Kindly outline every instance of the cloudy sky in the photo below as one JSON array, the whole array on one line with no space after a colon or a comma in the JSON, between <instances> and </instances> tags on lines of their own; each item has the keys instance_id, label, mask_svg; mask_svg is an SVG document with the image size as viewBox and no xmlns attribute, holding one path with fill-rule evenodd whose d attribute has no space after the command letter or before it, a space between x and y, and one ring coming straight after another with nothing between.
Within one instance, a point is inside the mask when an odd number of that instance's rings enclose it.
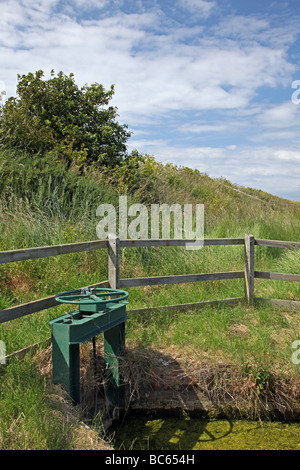
<instances>
[{"instance_id":1,"label":"cloudy sky","mask_svg":"<svg viewBox=\"0 0 300 470\"><path fill-rule=\"evenodd\" d=\"M128 124L133 133L129 141L129 150L134 148L155 156L157 160L198 169L213 177L223 177L236 184L259 189L300 202L300 0L57 0L0 0L0 91L6 90L6 98L16 94L17 75L43 69L46 78L50 78L50 70L74 73L76 82L80 86L97 82L108 88L115 83L115 96L112 103L119 109L119 122Z\"/></svg>"}]
</instances>

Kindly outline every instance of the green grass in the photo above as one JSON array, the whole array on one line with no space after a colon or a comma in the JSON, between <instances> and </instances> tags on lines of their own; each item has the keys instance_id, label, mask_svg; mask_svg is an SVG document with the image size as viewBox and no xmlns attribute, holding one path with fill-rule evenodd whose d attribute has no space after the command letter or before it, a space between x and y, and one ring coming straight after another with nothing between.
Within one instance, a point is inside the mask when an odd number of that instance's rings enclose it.
<instances>
[{"instance_id":1,"label":"green grass","mask_svg":"<svg viewBox=\"0 0 300 470\"><path fill-rule=\"evenodd\" d=\"M41 450L49 449L53 450L66 449L72 449L71 432L71 426L63 422L62 415L58 407L53 407L49 401L49 397L46 392L46 380L39 375L33 362L29 355L22 361L15 361L5 367L1 366L0 373L1 387L0 392L1 408L0 431L0 448L3 450L28 450L32 449Z\"/></svg>"},{"instance_id":2,"label":"green grass","mask_svg":"<svg viewBox=\"0 0 300 470\"><path fill-rule=\"evenodd\" d=\"M293 341L298 338L300 323L299 315L282 311L273 307L260 305L247 307L242 303L233 307L225 304L217 307L205 307L193 313L183 313L179 310L175 313L156 312L148 313L137 313L130 315L130 319L127 324L127 341L137 347L151 347L163 349L168 349L175 344L178 351L195 358L199 361L222 362L238 366L248 363L259 365L292 376L299 373L298 366L293 364L291 360L292 351L291 346Z\"/></svg>"},{"instance_id":3,"label":"green grass","mask_svg":"<svg viewBox=\"0 0 300 470\"><path fill-rule=\"evenodd\" d=\"M95 422L89 430L82 426L80 412L72 407L65 393L57 386L53 386L49 381L49 375L45 371L48 367L49 363L46 352L40 350L34 355L28 354L21 360L17 358L11 359L7 365L0 365L0 381L1 385L0 392L0 450L99 450L110 449L110 445L99 437L99 422L95 429Z\"/></svg>"}]
</instances>

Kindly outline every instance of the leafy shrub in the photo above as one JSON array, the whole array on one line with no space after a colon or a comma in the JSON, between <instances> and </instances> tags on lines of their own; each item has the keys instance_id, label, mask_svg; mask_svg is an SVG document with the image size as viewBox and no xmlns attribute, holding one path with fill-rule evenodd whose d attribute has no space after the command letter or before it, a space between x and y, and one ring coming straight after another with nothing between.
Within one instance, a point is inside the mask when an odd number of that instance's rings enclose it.
<instances>
[{"instance_id":1,"label":"leafy shrub","mask_svg":"<svg viewBox=\"0 0 300 470\"><path fill-rule=\"evenodd\" d=\"M120 125L117 121L117 108L108 105L114 93L114 85L107 92L102 85L97 83L79 88L75 82L73 74L65 75L60 71L56 77L52 70L50 80L43 80L44 72L40 70L23 76L18 75L17 96L9 98L0 110L0 142L7 148L17 148L25 151L32 155L39 152L43 154L51 150L55 152L56 160L66 162L80 168L87 164L115 166L116 162L126 156L126 143L131 134L127 129L127 125Z\"/></svg>"}]
</instances>

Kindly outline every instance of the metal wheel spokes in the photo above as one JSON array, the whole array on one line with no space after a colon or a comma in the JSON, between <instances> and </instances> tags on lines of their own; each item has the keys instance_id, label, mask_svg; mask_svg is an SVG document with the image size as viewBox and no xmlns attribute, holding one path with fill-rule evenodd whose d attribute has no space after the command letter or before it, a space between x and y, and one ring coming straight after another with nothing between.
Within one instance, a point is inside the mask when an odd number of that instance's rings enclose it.
<instances>
[{"instance_id":1,"label":"metal wheel spokes","mask_svg":"<svg viewBox=\"0 0 300 470\"><path fill-rule=\"evenodd\" d=\"M79 290L69 291L63 292L56 295L55 298L58 302L72 304L77 304L81 305L118 302L126 299L129 295L126 291L118 289L100 288L84 288Z\"/></svg>"}]
</instances>

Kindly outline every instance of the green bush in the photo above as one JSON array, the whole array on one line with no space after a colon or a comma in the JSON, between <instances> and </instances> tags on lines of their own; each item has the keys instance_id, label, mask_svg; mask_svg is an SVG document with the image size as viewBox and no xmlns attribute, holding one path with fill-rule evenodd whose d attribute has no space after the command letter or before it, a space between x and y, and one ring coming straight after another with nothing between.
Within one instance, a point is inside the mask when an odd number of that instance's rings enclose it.
<instances>
[{"instance_id":1,"label":"green bush","mask_svg":"<svg viewBox=\"0 0 300 470\"><path fill-rule=\"evenodd\" d=\"M113 166L121 159L127 155L126 148L126 143L130 135L126 125L120 125L117 121L117 108L108 105L114 93L114 85L107 92L102 85L97 83L79 88L75 82L73 73L68 76L60 72L56 76L52 70L50 79L44 80L44 71L40 70L23 76L18 75L17 96L9 98L0 110L0 142L7 148L16 148L26 151L31 155L53 151L56 161L63 161L70 165L72 164L79 168L92 164L97 165L102 164Z\"/></svg>"}]
</instances>

